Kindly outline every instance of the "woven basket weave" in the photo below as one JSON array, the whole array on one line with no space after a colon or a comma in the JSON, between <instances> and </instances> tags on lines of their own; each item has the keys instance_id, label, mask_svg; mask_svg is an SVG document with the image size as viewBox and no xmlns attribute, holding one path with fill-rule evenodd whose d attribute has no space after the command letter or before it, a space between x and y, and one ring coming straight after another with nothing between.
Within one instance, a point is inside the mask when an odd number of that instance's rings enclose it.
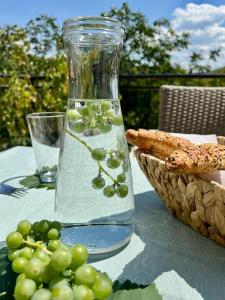
<instances>
[{"instance_id":1,"label":"woven basket weave","mask_svg":"<svg viewBox=\"0 0 225 300\"><path fill-rule=\"evenodd\" d=\"M213 181L206 181L195 175L181 174L172 173L165 171L165 163L161 160L144 153L140 149L135 149L135 155L142 170L164 203L167 209L180 220L205 236L224 246L225 246L225 187Z\"/></svg>"}]
</instances>

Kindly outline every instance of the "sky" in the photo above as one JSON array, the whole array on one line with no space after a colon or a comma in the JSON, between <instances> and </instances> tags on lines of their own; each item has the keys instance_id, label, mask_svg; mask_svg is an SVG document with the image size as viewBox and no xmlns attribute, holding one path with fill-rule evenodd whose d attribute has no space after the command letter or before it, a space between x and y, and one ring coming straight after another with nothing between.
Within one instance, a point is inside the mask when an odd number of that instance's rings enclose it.
<instances>
[{"instance_id":1,"label":"sky","mask_svg":"<svg viewBox=\"0 0 225 300\"><path fill-rule=\"evenodd\" d=\"M213 68L221 67L225 65L225 0L207 0L203 1L173 0L127 0L132 11L140 11L146 15L150 23L160 18L164 17L170 20L173 27L177 32L189 31L191 36L190 40L191 44L188 50L173 54L173 61L179 63L184 67L188 67L188 58L193 50L201 53L207 63L207 55L210 49L221 48L221 55L217 62L212 65ZM47 14L56 18L59 25L62 26L63 20L76 16L89 16L100 15L101 12L108 11L112 6L119 8L124 1L116 0L108 1L110 0L0 0L0 26L8 24L15 24L23 26L31 19L36 17L41 14Z\"/></svg>"}]
</instances>

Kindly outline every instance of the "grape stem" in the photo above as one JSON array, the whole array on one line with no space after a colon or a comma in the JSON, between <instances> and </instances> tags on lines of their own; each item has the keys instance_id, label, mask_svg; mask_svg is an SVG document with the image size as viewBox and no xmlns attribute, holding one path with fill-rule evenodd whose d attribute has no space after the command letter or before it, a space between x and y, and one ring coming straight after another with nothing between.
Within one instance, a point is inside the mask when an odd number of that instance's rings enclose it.
<instances>
[{"instance_id":1,"label":"grape stem","mask_svg":"<svg viewBox=\"0 0 225 300\"><path fill-rule=\"evenodd\" d=\"M114 184L119 185L119 183L104 169L102 165L99 161L96 161L99 169L99 173L101 173L102 172L112 180ZM93 150L86 142L85 142L79 138L79 137L72 133L67 129L65 131L74 138L79 141L82 145L88 149L91 154Z\"/></svg>"},{"instance_id":2,"label":"grape stem","mask_svg":"<svg viewBox=\"0 0 225 300\"><path fill-rule=\"evenodd\" d=\"M52 252L46 249L43 249L41 244L43 243L40 241L35 242L35 243L25 240L23 240L23 243L28 246L33 248L37 248L41 250L50 256L52 256Z\"/></svg>"}]
</instances>

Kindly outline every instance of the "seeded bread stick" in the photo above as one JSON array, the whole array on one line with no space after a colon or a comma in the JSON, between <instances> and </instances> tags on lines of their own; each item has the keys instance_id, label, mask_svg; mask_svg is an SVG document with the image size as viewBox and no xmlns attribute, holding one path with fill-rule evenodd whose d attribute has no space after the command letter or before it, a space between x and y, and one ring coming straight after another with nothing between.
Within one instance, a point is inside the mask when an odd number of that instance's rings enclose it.
<instances>
[{"instance_id":1,"label":"seeded bread stick","mask_svg":"<svg viewBox=\"0 0 225 300\"><path fill-rule=\"evenodd\" d=\"M198 146L192 147L181 150L176 150L166 159L165 164L166 170L171 172L180 173L191 173L189 174L198 173L208 173L216 171L225 169L225 146L217 144L202 144Z\"/></svg>"},{"instance_id":2,"label":"seeded bread stick","mask_svg":"<svg viewBox=\"0 0 225 300\"><path fill-rule=\"evenodd\" d=\"M188 140L180 137L175 137L168 133L161 131L150 131L142 129L137 130L128 129L126 132L126 138L129 143L138 147L148 153L154 156L164 160L173 152L178 149L182 149L188 147L194 147L194 144Z\"/></svg>"}]
</instances>

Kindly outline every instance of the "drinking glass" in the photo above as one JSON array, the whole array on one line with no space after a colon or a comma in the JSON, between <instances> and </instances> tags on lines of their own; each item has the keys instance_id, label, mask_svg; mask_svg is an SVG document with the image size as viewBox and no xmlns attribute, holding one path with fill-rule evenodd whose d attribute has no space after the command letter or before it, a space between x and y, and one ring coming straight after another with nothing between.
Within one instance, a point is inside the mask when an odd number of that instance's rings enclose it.
<instances>
[{"instance_id":1,"label":"drinking glass","mask_svg":"<svg viewBox=\"0 0 225 300\"><path fill-rule=\"evenodd\" d=\"M60 151L59 168L57 177L56 192L55 219L63 223L62 240L67 244L82 243L86 245L90 254L96 255L109 253L119 249L129 242L133 232L134 210L134 201L128 149L124 131L124 127L118 92L118 80L119 64L123 41L124 31L120 23L113 19L102 17L79 17L64 21L64 40L68 55L69 83L69 92L64 143Z\"/></svg>"},{"instance_id":2,"label":"drinking glass","mask_svg":"<svg viewBox=\"0 0 225 300\"><path fill-rule=\"evenodd\" d=\"M30 134L35 157L41 181L46 183L55 182L59 156L59 152L63 141L64 129L65 113L61 112L41 112L39 113L33 113L26 116L28 124Z\"/></svg>"}]
</instances>

